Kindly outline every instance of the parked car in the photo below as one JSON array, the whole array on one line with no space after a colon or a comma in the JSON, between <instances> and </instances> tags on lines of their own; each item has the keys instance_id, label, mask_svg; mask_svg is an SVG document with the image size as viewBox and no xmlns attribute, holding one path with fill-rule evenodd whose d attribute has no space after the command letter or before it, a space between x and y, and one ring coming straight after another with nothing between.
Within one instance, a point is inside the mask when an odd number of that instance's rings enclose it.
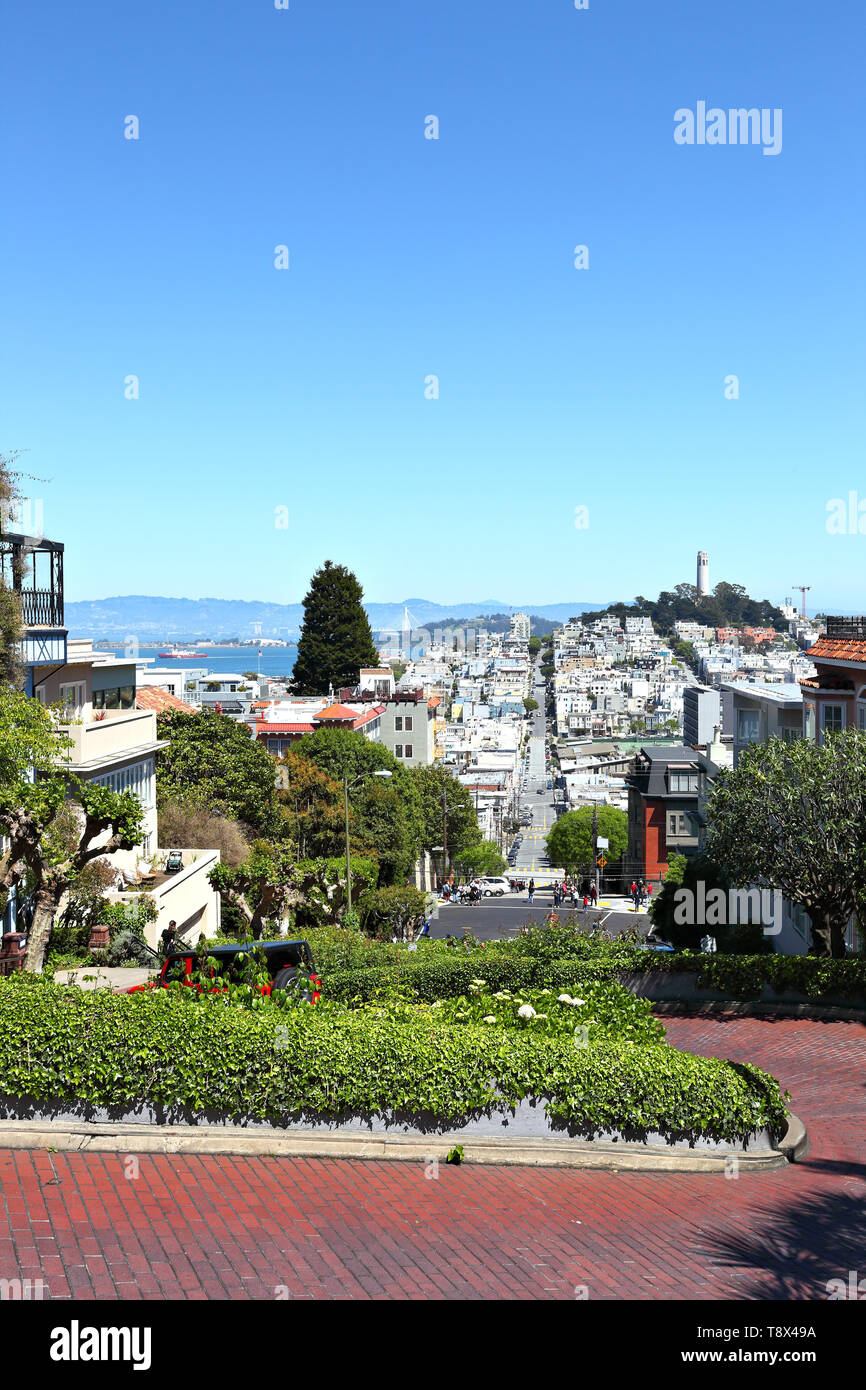
<instances>
[{"instance_id":1,"label":"parked car","mask_svg":"<svg viewBox=\"0 0 866 1390\"><path fill-rule=\"evenodd\" d=\"M484 876L481 881L483 886L483 892L484 896L501 896L510 891L510 885L508 879L504 876Z\"/></svg>"},{"instance_id":2,"label":"parked car","mask_svg":"<svg viewBox=\"0 0 866 1390\"><path fill-rule=\"evenodd\" d=\"M123 992L132 993L148 988L166 988L174 982L200 989L205 988L191 976L202 970L214 979L214 992L226 987L218 983L221 979L230 982L238 977L233 967L254 951L263 953L265 967L270 977L270 984L260 986L263 994L269 995L272 991L292 987L299 976L306 979L302 996L315 1005L320 1000L321 984L309 944L304 940L281 940L272 942L254 942L207 947L203 961L192 946L171 951L163 962L159 975L146 984L134 986Z\"/></svg>"}]
</instances>

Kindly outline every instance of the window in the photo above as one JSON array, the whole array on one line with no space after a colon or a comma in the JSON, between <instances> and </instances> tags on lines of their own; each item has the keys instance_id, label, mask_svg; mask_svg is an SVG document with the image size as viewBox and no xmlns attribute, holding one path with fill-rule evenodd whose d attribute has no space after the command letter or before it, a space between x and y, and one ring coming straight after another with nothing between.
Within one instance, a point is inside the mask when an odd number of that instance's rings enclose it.
<instances>
[{"instance_id":1,"label":"window","mask_svg":"<svg viewBox=\"0 0 866 1390\"><path fill-rule=\"evenodd\" d=\"M669 790L673 792L698 792L698 773L669 772Z\"/></svg>"},{"instance_id":2,"label":"window","mask_svg":"<svg viewBox=\"0 0 866 1390\"><path fill-rule=\"evenodd\" d=\"M93 709L129 709L134 707L135 701L135 687L130 685L93 691Z\"/></svg>"},{"instance_id":3,"label":"window","mask_svg":"<svg viewBox=\"0 0 866 1390\"><path fill-rule=\"evenodd\" d=\"M861 730L866 730L866 701L858 700L857 707L857 727Z\"/></svg>"},{"instance_id":4,"label":"window","mask_svg":"<svg viewBox=\"0 0 866 1390\"><path fill-rule=\"evenodd\" d=\"M759 725L759 711L745 710L738 710L738 730L737 741L741 744L758 741L760 736Z\"/></svg>"},{"instance_id":5,"label":"window","mask_svg":"<svg viewBox=\"0 0 866 1390\"><path fill-rule=\"evenodd\" d=\"M844 710L842 705L830 704L822 704L822 728L828 732L840 732L844 727Z\"/></svg>"},{"instance_id":6,"label":"window","mask_svg":"<svg viewBox=\"0 0 866 1390\"><path fill-rule=\"evenodd\" d=\"M412 758L413 754L413 744L405 744L405 758Z\"/></svg>"},{"instance_id":7,"label":"window","mask_svg":"<svg viewBox=\"0 0 866 1390\"><path fill-rule=\"evenodd\" d=\"M395 716L395 731L402 731L403 727L403 716Z\"/></svg>"},{"instance_id":8,"label":"window","mask_svg":"<svg viewBox=\"0 0 866 1390\"><path fill-rule=\"evenodd\" d=\"M802 730L797 728L781 727L778 732L782 740L789 743L793 743L803 737Z\"/></svg>"},{"instance_id":9,"label":"window","mask_svg":"<svg viewBox=\"0 0 866 1390\"><path fill-rule=\"evenodd\" d=\"M80 716L84 702L85 694L85 686L83 682L77 682L68 684L61 684L59 688L59 698L67 716L72 718Z\"/></svg>"},{"instance_id":10,"label":"window","mask_svg":"<svg viewBox=\"0 0 866 1390\"><path fill-rule=\"evenodd\" d=\"M405 716L405 731L409 732L413 730L413 716Z\"/></svg>"},{"instance_id":11,"label":"window","mask_svg":"<svg viewBox=\"0 0 866 1390\"><path fill-rule=\"evenodd\" d=\"M681 811L668 812L668 835L673 838L692 837L697 836L697 828L695 819L690 813Z\"/></svg>"},{"instance_id":12,"label":"window","mask_svg":"<svg viewBox=\"0 0 866 1390\"><path fill-rule=\"evenodd\" d=\"M399 758L403 758L403 744L395 744L395 757Z\"/></svg>"}]
</instances>

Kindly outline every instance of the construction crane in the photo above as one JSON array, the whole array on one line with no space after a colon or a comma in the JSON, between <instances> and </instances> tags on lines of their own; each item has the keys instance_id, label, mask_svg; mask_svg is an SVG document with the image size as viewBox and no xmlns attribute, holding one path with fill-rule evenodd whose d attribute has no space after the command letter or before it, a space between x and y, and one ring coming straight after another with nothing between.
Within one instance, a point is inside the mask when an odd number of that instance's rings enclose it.
<instances>
[{"instance_id":1,"label":"construction crane","mask_svg":"<svg viewBox=\"0 0 866 1390\"><path fill-rule=\"evenodd\" d=\"M801 592L802 597L801 608L801 615L804 620L806 617L806 593L810 590L811 586L805 586L793 584L792 588Z\"/></svg>"}]
</instances>

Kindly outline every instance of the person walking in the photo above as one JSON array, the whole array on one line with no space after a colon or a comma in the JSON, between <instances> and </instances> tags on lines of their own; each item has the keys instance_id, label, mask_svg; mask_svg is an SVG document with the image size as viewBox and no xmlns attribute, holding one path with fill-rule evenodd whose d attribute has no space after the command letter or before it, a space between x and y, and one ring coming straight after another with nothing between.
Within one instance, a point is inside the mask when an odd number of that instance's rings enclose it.
<instances>
[{"instance_id":1,"label":"person walking","mask_svg":"<svg viewBox=\"0 0 866 1390\"><path fill-rule=\"evenodd\" d=\"M535 882L533 877L529 882L528 891L528 900L531 904L534 900L535 888Z\"/></svg>"},{"instance_id":2,"label":"person walking","mask_svg":"<svg viewBox=\"0 0 866 1390\"><path fill-rule=\"evenodd\" d=\"M594 908L597 905L598 893L595 883L592 883L590 887L590 901Z\"/></svg>"},{"instance_id":3,"label":"person walking","mask_svg":"<svg viewBox=\"0 0 866 1390\"><path fill-rule=\"evenodd\" d=\"M161 934L161 952L164 957L170 954L176 944L176 922L173 918Z\"/></svg>"},{"instance_id":4,"label":"person walking","mask_svg":"<svg viewBox=\"0 0 866 1390\"><path fill-rule=\"evenodd\" d=\"M639 905L642 906L646 895L646 885L642 877L638 881L638 885Z\"/></svg>"},{"instance_id":5,"label":"person walking","mask_svg":"<svg viewBox=\"0 0 866 1390\"><path fill-rule=\"evenodd\" d=\"M631 894L635 912L637 912L639 907L639 896L640 898L639 889L637 884L634 880L631 885Z\"/></svg>"}]
</instances>

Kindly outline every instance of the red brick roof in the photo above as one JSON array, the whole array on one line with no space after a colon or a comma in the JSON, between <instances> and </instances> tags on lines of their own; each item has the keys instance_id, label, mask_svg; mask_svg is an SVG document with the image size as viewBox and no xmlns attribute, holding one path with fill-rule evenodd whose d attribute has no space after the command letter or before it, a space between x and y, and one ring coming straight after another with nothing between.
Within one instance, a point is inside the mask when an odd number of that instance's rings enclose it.
<instances>
[{"instance_id":1,"label":"red brick roof","mask_svg":"<svg viewBox=\"0 0 866 1390\"><path fill-rule=\"evenodd\" d=\"M157 687L141 686L136 691L136 708L140 710L152 710L160 713L170 711L195 712L194 707L180 699L164 689Z\"/></svg>"},{"instance_id":2,"label":"red brick roof","mask_svg":"<svg viewBox=\"0 0 866 1390\"><path fill-rule=\"evenodd\" d=\"M343 720L353 722L360 717L357 712L350 709L345 705L338 703L334 703L321 711L316 717L319 720Z\"/></svg>"},{"instance_id":3,"label":"red brick roof","mask_svg":"<svg viewBox=\"0 0 866 1390\"><path fill-rule=\"evenodd\" d=\"M862 663L866 666L866 641L853 641L841 639L830 639L823 637L804 653L812 660L821 659L830 661L834 659Z\"/></svg>"},{"instance_id":4,"label":"red brick roof","mask_svg":"<svg viewBox=\"0 0 866 1390\"><path fill-rule=\"evenodd\" d=\"M311 723L276 722L261 720L256 720L256 737L266 737L272 734L302 734L314 732L316 727Z\"/></svg>"}]
</instances>

